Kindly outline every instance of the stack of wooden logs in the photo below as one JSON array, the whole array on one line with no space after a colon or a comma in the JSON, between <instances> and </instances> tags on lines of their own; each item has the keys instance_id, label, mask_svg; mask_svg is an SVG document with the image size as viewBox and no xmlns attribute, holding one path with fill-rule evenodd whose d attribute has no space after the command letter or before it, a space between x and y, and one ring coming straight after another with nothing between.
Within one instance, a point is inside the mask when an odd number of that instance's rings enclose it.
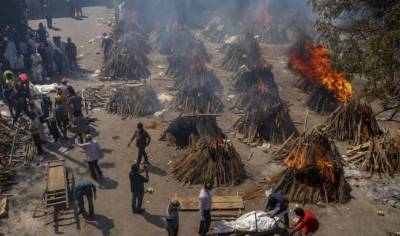
<instances>
[{"instance_id":1,"label":"stack of wooden logs","mask_svg":"<svg viewBox=\"0 0 400 236\"><path fill-rule=\"evenodd\" d=\"M81 95L83 101L83 105L86 111L90 111L96 108L105 108L106 104L107 104L107 100L111 95L111 87L107 87L104 85L99 85L101 86L93 87L86 87L86 88L82 90Z\"/></svg>"},{"instance_id":2,"label":"stack of wooden logs","mask_svg":"<svg viewBox=\"0 0 400 236\"><path fill-rule=\"evenodd\" d=\"M246 177L246 171L239 155L230 141L217 137L212 138L203 138L194 144L190 146L184 158L177 162L176 163L173 168L173 173L176 178L185 184L197 184L212 183L216 186L238 184L242 183Z\"/></svg>"},{"instance_id":3,"label":"stack of wooden logs","mask_svg":"<svg viewBox=\"0 0 400 236\"><path fill-rule=\"evenodd\" d=\"M217 137L226 138L222 131L217 125L216 116L211 114L198 114L196 115L181 115L169 124L169 125L162 135L160 139L162 141L166 141L170 145L174 145L180 148L183 148L195 143L202 137Z\"/></svg>"},{"instance_id":4,"label":"stack of wooden logs","mask_svg":"<svg viewBox=\"0 0 400 236\"><path fill-rule=\"evenodd\" d=\"M171 26L171 28L167 31L161 35L160 35L158 39L160 46L159 50L160 54L165 55L172 55L175 50L188 49L193 39L193 36L189 29L184 26Z\"/></svg>"},{"instance_id":5,"label":"stack of wooden logs","mask_svg":"<svg viewBox=\"0 0 400 236\"><path fill-rule=\"evenodd\" d=\"M231 71L238 71L240 67L244 65L249 66L253 66L258 64L262 59L262 55L260 47L257 41L251 33L247 32L244 36L239 39L238 42L229 45L225 56L222 63L222 68Z\"/></svg>"},{"instance_id":6,"label":"stack of wooden logs","mask_svg":"<svg viewBox=\"0 0 400 236\"><path fill-rule=\"evenodd\" d=\"M358 98L354 97L349 103L343 104L331 114L329 118L325 122L326 130L331 137L341 141L345 141L347 140L351 141L355 144L359 144L363 143L367 141L371 138L382 135L382 131L379 126L371 107L370 104L365 101Z\"/></svg>"},{"instance_id":7,"label":"stack of wooden logs","mask_svg":"<svg viewBox=\"0 0 400 236\"><path fill-rule=\"evenodd\" d=\"M360 145L355 146L349 149L347 152L348 161L352 163L361 169L370 172L372 176L372 174L377 173L380 175L384 174L392 177L395 173L400 171L400 148L397 144L394 136L387 132L380 138L374 137L369 141Z\"/></svg>"},{"instance_id":8,"label":"stack of wooden logs","mask_svg":"<svg viewBox=\"0 0 400 236\"><path fill-rule=\"evenodd\" d=\"M271 187L273 192L282 192L292 201L304 203L316 203L320 201L327 202L344 203L350 200L350 196L351 189L344 176L343 167L343 161L333 141L329 139L327 135L317 128L311 131L303 134L294 140L290 142L291 145L285 158L284 162L286 169L281 173L276 176L269 182L267 187Z\"/></svg>"},{"instance_id":9,"label":"stack of wooden logs","mask_svg":"<svg viewBox=\"0 0 400 236\"><path fill-rule=\"evenodd\" d=\"M270 142L276 144L282 143L288 138L292 135L298 135L298 131L294 125L289 113L287 106L283 102L281 104L272 109L268 110L263 110L249 111L237 121L233 126L235 130L236 137L243 142L249 144L253 144L260 145L266 142Z\"/></svg>"},{"instance_id":10,"label":"stack of wooden logs","mask_svg":"<svg viewBox=\"0 0 400 236\"><path fill-rule=\"evenodd\" d=\"M337 100L333 93L322 86L319 86L318 88L314 90L308 99L306 103L307 107L311 110L321 114L328 114L332 112L336 109L338 108L341 103Z\"/></svg>"},{"instance_id":11,"label":"stack of wooden logs","mask_svg":"<svg viewBox=\"0 0 400 236\"><path fill-rule=\"evenodd\" d=\"M158 99L156 94L152 87L141 84L136 85L128 85L114 89L111 96L108 101L106 106L106 110L110 113L119 115L124 119L131 117L141 117L153 114L155 112L161 109L161 106Z\"/></svg>"}]
</instances>

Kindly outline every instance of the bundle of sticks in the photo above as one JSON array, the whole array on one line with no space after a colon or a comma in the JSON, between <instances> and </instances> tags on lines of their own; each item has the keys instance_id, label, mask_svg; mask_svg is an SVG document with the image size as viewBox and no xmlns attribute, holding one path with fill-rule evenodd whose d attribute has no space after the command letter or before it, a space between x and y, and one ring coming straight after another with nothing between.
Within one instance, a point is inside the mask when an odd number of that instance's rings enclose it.
<instances>
[{"instance_id":1,"label":"bundle of sticks","mask_svg":"<svg viewBox=\"0 0 400 236\"><path fill-rule=\"evenodd\" d=\"M225 136L220 128L217 124L216 117L215 115L207 114L195 114L193 115L181 115L169 124L169 125L162 135L160 139L162 141L166 141L170 145L174 145L180 148L183 148L194 143L199 140L199 138L204 136L213 137L218 137L225 138Z\"/></svg>"},{"instance_id":2,"label":"bundle of sticks","mask_svg":"<svg viewBox=\"0 0 400 236\"><path fill-rule=\"evenodd\" d=\"M123 35L120 40L118 40L114 43L111 54L111 58L105 63L104 70L105 75L109 76L113 79L122 79L135 80L144 79L150 76L150 72L148 68L149 62L146 54L150 52L150 47L145 40L135 33L131 32Z\"/></svg>"},{"instance_id":3,"label":"bundle of sticks","mask_svg":"<svg viewBox=\"0 0 400 236\"><path fill-rule=\"evenodd\" d=\"M348 161L352 163L361 169L370 172L372 176L375 173L379 173L380 177L383 174L392 177L395 173L400 171L400 147L397 146L395 138L387 131L382 137L372 137L370 141L361 145L353 147L347 151Z\"/></svg>"},{"instance_id":4,"label":"bundle of sticks","mask_svg":"<svg viewBox=\"0 0 400 236\"><path fill-rule=\"evenodd\" d=\"M254 86L250 88L245 92L239 93L234 102L234 107L246 111L248 111L256 109L267 110L271 109L276 106L277 106L283 102L280 97L277 89L271 88L264 85L260 86Z\"/></svg>"},{"instance_id":5,"label":"bundle of sticks","mask_svg":"<svg viewBox=\"0 0 400 236\"><path fill-rule=\"evenodd\" d=\"M160 54L165 55L170 55L176 50L180 51L189 48L191 41L192 43L193 36L189 29L183 26L178 26L174 25L165 33L162 35L160 35L158 40L160 45L160 49L159 50Z\"/></svg>"},{"instance_id":6,"label":"bundle of sticks","mask_svg":"<svg viewBox=\"0 0 400 236\"><path fill-rule=\"evenodd\" d=\"M271 66L267 64L262 64L264 65L248 66L244 65L240 67L237 73L233 77L233 86L236 92L245 92L255 86L261 87L263 86L269 89L274 90L278 90L278 87L275 82L273 74L271 70ZM260 84L263 83L264 85Z\"/></svg>"},{"instance_id":7,"label":"bundle of sticks","mask_svg":"<svg viewBox=\"0 0 400 236\"><path fill-rule=\"evenodd\" d=\"M276 144L283 143L286 139L292 135L298 136L298 132L290 116L289 111L285 103L283 103L270 110L261 110L249 111L237 121L235 123L233 126L236 134L236 137L244 143L261 145L265 142L270 142Z\"/></svg>"},{"instance_id":8,"label":"bundle of sticks","mask_svg":"<svg viewBox=\"0 0 400 236\"><path fill-rule=\"evenodd\" d=\"M381 135L382 131L379 126L371 107L370 104L363 100L354 97L349 103L343 104L335 110L325 122L327 133L332 137L342 141L348 140L352 141L356 144L360 144L365 142L369 140L370 138Z\"/></svg>"},{"instance_id":9,"label":"bundle of sticks","mask_svg":"<svg viewBox=\"0 0 400 236\"><path fill-rule=\"evenodd\" d=\"M175 163L172 171L176 179L177 179L185 184L197 184L212 183L216 186L238 184L242 183L246 177L246 172L244 166L238 153L231 142L225 139L218 137L208 138L204 137L194 144L189 147L184 158Z\"/></svg>"},{"instance_id":10,"label":"bundle of sticks","mask_svg":"<svg viewBox=\"0 0 400 236\"><path fill-rule=\"evenodd\" d=\"M81 96L83 101L83 105L86 111L88 111L92 110L96 108L103 108L105 107L107 103L107 97L108 99L111 95L111 88L109 88L104 85L99 85L101 86L93 87L88 87L84 88L81 92Z\"/></svg>"},{"instance_id":11,"label":"bundle of sticks","mask_svg":"<svg viewBox=\"0 0 400 236\"><path fill-rule=\"evenodd\" d=\"M333 93L322 86L320 86L316 89L315 89L308 99L306 103L307 107L311 110L321 114L328 114L332 112L336 109L338 108L341 103L337 100Z\"/></svg>"},{"instance_id":12,"label":"bundle of sticks","mask_svg":"<svg viewBox=\"0 0 400 236\"><path fill-rule=\"evenodd\" d=\"M131 117L141 117L153 114L155 112L161 109L161 106L158 99L156 94L152 87L139 84L137 85L128 85L114 89L111 96L108 101L106 106L106 110L110 113L119 115L124 119Z\"/></svg>"},{"instance_id":13,"label":"bundle of sticks","mask_svg":"<svg viewBox=\"0 0 400 236\"><path fill-rule=\"evenodd\" d=\"M333 141L329 139L327 135L318 129L314 129L309 132L302 134L292 142L284 161L286 168L284 171L276 176L269 182L267 187L272 187L272 192L281 192L288 196L289 200L297 202L314 204L320 201L326 202L345 203L351 199L351 189L344 176L343 167L343 161Z\"/></svg>"},{"instance_id":14,"label":"bundle of sticks","mask_svg":"<svg viewBox=\"0 0 400 236\"><path fill-rule=\"evenodd\" d=\"M225 56L222 63L222 68L232 71L237 71L243 65L252 66L260 63L260 60L262 60L262 55L260 47L258 43L254 37L251 33L247 32L244 36L239 39L238 42L229 45Z\"/></svg>"}]
</instances>

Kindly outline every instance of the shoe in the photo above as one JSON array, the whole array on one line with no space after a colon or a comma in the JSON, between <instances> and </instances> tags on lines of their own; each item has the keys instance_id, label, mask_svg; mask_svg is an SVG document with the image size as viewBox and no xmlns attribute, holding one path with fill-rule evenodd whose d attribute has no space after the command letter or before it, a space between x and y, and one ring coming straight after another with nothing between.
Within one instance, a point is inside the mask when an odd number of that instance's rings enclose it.
<instances>
[{"instance_id":1,"label":"shoe","mask_svg":"<svg viewBox=\"0 0 400 236\"><path fill-rule=\"evenodd\" d=\"M133 214L137 214L137 211L136 210L132 208L132 212Z\"/></svg>"},{"instance_id":2,"label":"shoe","mask_svg":"<svg viewBox=\"0 0 400 236\"><path fill-rule=\"evenodd\" d=\"M145 209L141 208L143 209L139 209L137 212L137 214L141 214L145 212Z\"/></svg>"}]
</instances>

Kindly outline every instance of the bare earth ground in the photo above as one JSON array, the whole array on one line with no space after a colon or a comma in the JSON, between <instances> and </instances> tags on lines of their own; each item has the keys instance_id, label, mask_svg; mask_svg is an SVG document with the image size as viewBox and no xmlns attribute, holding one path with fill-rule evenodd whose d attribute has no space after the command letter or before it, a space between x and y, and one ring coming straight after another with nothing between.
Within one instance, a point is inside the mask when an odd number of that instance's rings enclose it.
<instances>
[{"instance_id":1,"label":"bare earth ground","mask_svg":"<svg viewBox=\"0 0 400 236\"><path fill-rule=\"evenodd\" d=\"M95 203L96 221L88 222L81 218L79 231L75 224L54 228L52 224L44 225L52 220L52 215L33 219L32 214L39 202L45 187L46 168L44 164L32 166L19 171L18 182L11 191L9 218L0 220L0 233L7 235L53 235L57 234L72 235L128 235L147 236L165 235L162 217L170 197L175 193L182 195L197 195L200 186L183 186L172 177L168 162L182 157L183 153L157 140L170 121L176 117L175 112L167 112L161 119L147 118L122 120L118 117L108 114L101 109L90 115L98 119L92 127L96 130L95 135L105 155L100 161L100 165L106 178L98 184L98 197ZM370 236L385 235L390 232L400 231L400 210L376 202L361 188L353 187L353 200L344 205L306 206L315 210L321 223L321 228L317 235L366 235ZM71 82L78 90L91 83L99 83L98 79L90 77L94 71L101 68L102 58L98 38L93 44L88 41L111 29L107 25L102 23L101 17L106 22L112 19L112 10L102 7L90 7L83 10L88 17L81 21L66 18L54 19L55 23L62 31L50 31L50 35L59 35L64 38L70 36L78 46L79 54L84 54L79 63L83 71L69 76ZM214 194L235 194L239 191L243 191L265 177L271 176L282 168L275 164L267 164L271 154L265 154L257 148L251 148L239 142L231 134L230 126L240 116L227 109L230 105L226 99L231 86L230 79L231 73L218 68L223 55L216 51L217 45L206 43L209 50L214 56L211 67L215 69L225 88L222 95L226 106L225 113L218 118L218 122L241 155L250 178L242 185L231 187L222 187L214 190ZM147 123L152 120L156 120L158 124L157 128L149 131L153 139L149 149L152 163L149 186L154 187L155 191L153 195L145 194L144 205L146 212L142 215L133 215L130 206L131 197L128 176L130 166L136 158L136 150L126 146L138 120ZM286 69L285 46L264 45L267 59L274 66L273 70L282 98L290 103L291 116L298 125L298 129L302 131L306 109L304 105L306 95L292 86L295 76ZM59 146L53 145L46 146L49 152L48 159L62 158L66 159L68 168L73 171L76 180L89 177L84 154L76 147L65 153L59 152ZM171 86L172 82L159 77L159 72L164 72L156 65L166 65L165 59L155 52L150 55L153 87L159 92L166 91L166 87ZM181 213L180 234L185 236L196 235L199 220L198 213ZM246 211L264 208L264 200L246 202ZM326 117L309 112L311 126L322 122ZM399 128L398 124L387 122L381 124L386 128ZM383 210L386 216L377 216L377 210ZM339 143L339 148L343 152L347 144ZM39 21L33 21L29 23L35 28ZM254 151L253 157L248 161L248 156Z\"/></svg>"}]
</instances>

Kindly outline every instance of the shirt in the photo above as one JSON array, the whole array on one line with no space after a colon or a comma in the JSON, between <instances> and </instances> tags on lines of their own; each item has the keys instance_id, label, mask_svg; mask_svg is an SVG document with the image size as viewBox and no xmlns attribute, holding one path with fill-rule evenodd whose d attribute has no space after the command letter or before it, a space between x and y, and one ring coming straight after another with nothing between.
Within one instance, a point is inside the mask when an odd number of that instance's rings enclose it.
<instances>
[{"instance_id":1,"label":"shirt","mask_svg":"<svg viewBox=\"0 0 400 236\"><path fill-rule=\"evenodd\" d=\"M289 201L288 201L287 197L280 193L271 193L269 197L268 202L266 209L266 213L268 211L274 210L279 204L279 211L277 211L274 215L280 214L282 212L287 210L289 205Z\"/></svg>"},{"instance_id":2,"label":"shirt","mask_svg":"<svg viewBox=\"0 0 400 236\"><path fill-rule=\"evenodd\" d=\"M69 101L70 107L71 105L72 110L74 113L77 112L81 112L82 110L82 98L79 96L74 96L70 97Z\"/></svg>"},{"instance_id":3,"label":"shirt","mask_svg":"<svg viewBox=\"0 0 400 236\"><path fill-rule=\"evenodd\" d=\"M166 212L166 216L165 216L167 227L172 229L176 229L179 225L179 211L180 209L169 204L167 207Z\"/></svg>"},{"instance_id":4,"label":"shirt","mask_svg":"<svg viewBox=\"0 0 400 236\"><path fill-rule=\"evenodd\" d=\"M203 215L203 212L206 210L211 210L212 204L212 198L211 193L207 192L204 188L202 188L199 195L199 207L201 215Z\"/></svg>"},{"instance_id":5,"label":"shirt","mask_svg":"<svg viewBox=\"0 0 400 236\"><path fill-rule=\"evenodd\" d=\"M42 59L41 55L39 53L35 53L31 55L32 65L32 71L35 72L41 72L43 68L42 69L42 64L41 64L43 60Z\"/></svg>"},{"instance_id":6,"label":"shirt","mask_svg":"<svg viewBox=\"0 0 400 236\"><path fill-rule=\"evenodd\" d=\"M145 148L147 145L148 139L150 139L150 137L148 133L143 129L139 129L135 131L134 138L136 138L136 146L139 148Z\"/></svg>"},{"instance_id":7,"label":"shirt","mask_svg":"<svg viewBox=\"0 0 400 236\"><path fill-rule=\"evenodd\" d=\"M132 171L129 175L131 187L131 192L134 193L144 193L144 183L147 183L148 181L147 179L138 173L132 173Z\"/></svg>"},{"instance_id":8,"label":"shirt","mask_svg":"<svg viewBox=\"0 0 400 236\"><path fill-rule=\"evenodd\" d=\"M304 211L305 215L296 223L291 231L291 233L294 233L300 231L304 234L306 235L309 233L314 233L318 230L319 226L319 223L315 216L311 211L304 209Z\"/></svg>"},{"instance_id":9,"label":"shirt","mask_svg":"<svg viewBox=\"0 0 400 236\"><path fill-rule=\"evenodd\" d=\"M81 195L94 194L92 195L96 194L96 187L93 183L88 180L81 180L75 187L75 198L77 199L79 199L83 196Z\"/></svg>"},{"instance_id":10,"label":"shirt","mask_svg":"<svg viewBox=\"0 0 400 236\"><path fill-rule=\"evenodd\" d=\"M86 154L87 160L89 162L98 160L100 156L100 150L99 146L97 142L92 140L86 143L79 143L77 139L75 140L76 144L84 150Z\"/></svg>"}]
</instances>

